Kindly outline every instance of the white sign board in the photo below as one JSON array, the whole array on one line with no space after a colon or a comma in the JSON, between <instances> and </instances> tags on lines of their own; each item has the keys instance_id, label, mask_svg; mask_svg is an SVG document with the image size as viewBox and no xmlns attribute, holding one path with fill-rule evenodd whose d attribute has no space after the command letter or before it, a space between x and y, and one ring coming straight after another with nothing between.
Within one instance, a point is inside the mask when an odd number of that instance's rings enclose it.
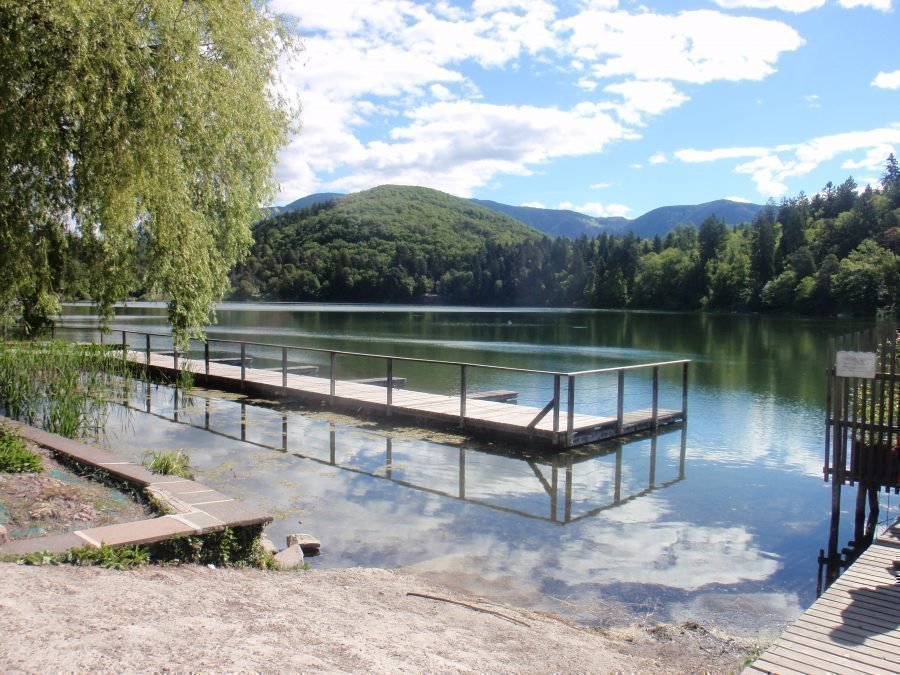
<instances>
[{"instance_id":1,"label":"white sign board","mask_svg":"<svg viewBox=\"0 0 900 675\"><path fill-rule=\"evenodd\" d=\"M876 375L876 353L872 352L838 351L836 357L836 375L839 377L848 377L874 379Z\"/></svg>"}]
</instances>

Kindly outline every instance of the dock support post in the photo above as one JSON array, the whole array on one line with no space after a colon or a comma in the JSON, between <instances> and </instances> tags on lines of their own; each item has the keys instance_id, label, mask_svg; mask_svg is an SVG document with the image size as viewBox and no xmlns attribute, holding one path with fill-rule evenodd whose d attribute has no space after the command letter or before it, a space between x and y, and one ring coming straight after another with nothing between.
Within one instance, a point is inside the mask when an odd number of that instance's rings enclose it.
<instances>
[{"instance_id":1,"label":"dock support post","mask_svg":"<svg viewBox=\"0 0 900 675\"><path fill-rule=\"evenodd\" d=\"M329 404L333 406L336 387L336 352L330 352L330 385Z\"/></svg>"},{"instance_id":2,"label":"dock support post","mask_svg":"<svg viewBox=\"0 0 900 675\"><path fill-rule=\"evenodd\" d=\"M210 355L209 342L207 339L204 344L204 352L205 374L208 378L210 369Z\"/></svg>"},{"instance_id":3,"label":"dock support post","mask_svg":"<svg viewBox=\"0 0 900 675\"><path fill-rule=\"evenodd\" d=\"M625 372L624 370L619 370L617 374L617 407L616 430L617 434L622 434L624 427L624 394Z\"/></svg>"},{"instance_id":4,"label":"dock support post","mask_svg":"<svg viewBox=\"0 0 900 675\"><path fill-rule=\"evenodd\" d=\"M386 406L386 414L389 418L391 416L393 381L393 358L387 358L387 371L386 375L387 381Z\"/></svg>"},{"instance_id":5,"label":"dock support post","mask_svg":"<svg viewBox=\"0 0 900 675\"><path fill-rule=\"evenodd\" d=\"M659 383L659 366L653 366L652 389L652 414L651 421L653 430L654 429L658 428L658 405Z\"/></svg>"},{"instance_id":6,"label":"dock support post","mask_svg":"<svg viewBox=\"0 0 900 675\"><path fill-rule=\"evenodd\" d=\"M567 427L567 447L571 447L573 445L574 437L574 411L575 389L575 377L572 375L568 375L568 394Z\"/></svg>"},{"instance_id":7,"label":"dock support post","mask_svg":"<svg viewBox=\"0 0 900 675\"><path fill-rule=\"evenodd\" d=\"M127 362L127 334L125 330L122 330L122 352L123 362Z\"/></svg>"},{"instance_id":8,"label":"dock support post","mask_svg":"<svg viewBox=\"0 0 900 675\"><path fill-rule=\"evenodd\" d=\"M285 389L287 388L287 347L282 347L282 388Z\"/></svg>"},{"instance_id":9,"label":"dock support post","mask_svg":"<svg viewBox=\"0 0 900 675\"><path fill-rule=\"evenodd\" d=\"M245 369L246 349L246 345L243 341L240 344L241 382L242 389L244 384L245 378Z\"/></svg>"},{"instance_id":10,"label":"dock support post","mask_svg":"<svg viewBox=\"0 0 900 675\"><path fill-rule=\"evenodd\" d=\"M682 421L687 421L688 405L688 384L689 362L685 362L683 365L682 382Z\"/></svg>"},{"instance_id":11,"label":"dock support post","mask_svg":"<svg viewBox=\"0 0 900 675\"><path fill-rule=\"evenodd\" d=\"M178 358L179 354L177 349L178 348L173 346L173 368L175 372L175 373L177 377L178 369Z\"/></svg>"},{"instance_id":12,"label":"dock support post","mask_svg":"<svg viewBox=\"0 0 900 675\"><path fill-rule=\"evenodd\" d=\"M148 373L149 371L151 355L151 337L148 332L145 337L146 337L146 364L148 368Z\"/></svg>"},{"instance_id":13,"label":"dock support post","mask_svg":"<svg viewBox=\"0 0 900 675\"><path fill-rule=\"evenodd\" d=\"M554 375L553 388L553 400L554 404L553 411L553 430L556 434L559 430L560 402L561 379L560 375Z\"/></svg>"},{"instance_id":14,"label":"dock support post","mask_svg":"<svg viewBox=\"0 0 900 675\"><path fill-rule=\"evenodd\" d=\"M460 380L460 429L465 427L467 392L467 365L461 365Z\"/></svg>"}]
</instances>

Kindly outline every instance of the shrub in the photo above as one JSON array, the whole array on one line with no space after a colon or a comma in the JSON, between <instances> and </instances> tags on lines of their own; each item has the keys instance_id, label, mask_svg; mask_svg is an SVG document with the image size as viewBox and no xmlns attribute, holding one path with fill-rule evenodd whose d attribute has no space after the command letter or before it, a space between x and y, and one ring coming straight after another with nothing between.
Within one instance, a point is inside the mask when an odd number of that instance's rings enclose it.
<instances>
[{"instance_id":1,"label":"shrub","mask_svg":"<svg viewBox=\"0 0 900 675\"><path fill-rule=\"evenodd\" d=\"M0 472L8 473L43 472L42 458L28 451L24 442L15 431L0 427Z\"/></svg>"}]
</instances>

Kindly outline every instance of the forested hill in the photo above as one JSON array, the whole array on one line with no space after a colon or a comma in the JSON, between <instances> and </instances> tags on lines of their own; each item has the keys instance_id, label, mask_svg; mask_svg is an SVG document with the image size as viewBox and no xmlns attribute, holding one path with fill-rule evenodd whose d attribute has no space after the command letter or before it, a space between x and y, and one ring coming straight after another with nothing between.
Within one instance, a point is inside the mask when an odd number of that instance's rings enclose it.
<instances>
[{"instance_id":1,"label":"forested hill","mask_svg":"<svg viewBox=\"0 0 900 675\"><path fill-rule=\"evenodd\" d=\"M462 276L464 284L472 284L474 278L494 280L506 276L506 253L523 244L535 245L546 236L508 216L429 188L386 185L277 215L259 222L254 229L254 245L247 261L233 272L234 297L288 300L409 301L437 291L448 293ZM498 302L510 302L502 288L483 290Z\"/></svg>"},{"instance_id":2,"label":"forested hill","mask_svg":"<svg viewBox=\"0 0 900 675\"><path fill-rule=\"evenodd\" d=\"M900 166L891 154L879 188L860 190L851 177L836 187L831 183L811 198L804 195L765 206L749 223L733 226L710 214L699 226L680 224L663 237L641 238L632 233L550 238L507 216L450 195L423 188L385 186L261 221L255 227L255 244L246 263L233 272L234 298L295 300L398 302L432 300L448 303L547 306L585 305L604 308L693 309L786 312L824 315L844 312L871 316L878 310L898 311L900 301Z\"/></svg>"}]
</instances>

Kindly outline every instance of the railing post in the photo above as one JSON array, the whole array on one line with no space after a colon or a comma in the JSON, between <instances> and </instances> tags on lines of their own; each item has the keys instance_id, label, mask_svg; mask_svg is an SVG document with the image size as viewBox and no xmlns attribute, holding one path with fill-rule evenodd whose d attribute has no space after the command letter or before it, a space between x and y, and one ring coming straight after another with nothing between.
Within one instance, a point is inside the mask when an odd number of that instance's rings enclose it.
<instances>
[{"instance_id":1,"label":"railing post","mask_svg":"<svg viewBox=\"0 0 900 675\"><path fill-rule=\"evenodd\" d=\"M561 378L558 374L554 375L553 390L553 399L554 403L553 412L553 429L554 433L559 433L560 400Z\"/></svg>"},{"instance_id":2,"label":"railing post","mask_svg":"<svg viewBox=\"0 0 900 675\"><path fill-rule=\"evenodd\" d=\"M122 342L123 362L127 362L127 334L125 330L122 330Z\"/></svg>"},{"instance_id":3,"label":"railing post","mask_svg":"<svg viewBox=\"0 0 900 675\"><path fill-rule=\"evenodd\" d=\"M393 382L393 358L387 358L387 371L386 375L387 379L386 407L386 414L389 418L391 415Z\"/></svg>"},{"instance_id":4,"label":"railing post","mask_svg":"<svg viewBox=\"0 0 900 675\"><path fill-rule=\"evenodd\" d=\"M246 345L244 342L240 342L240 353L241 375L241 383L242 388L245 380L245 374L246 366L245 368L246 350Z\"/></svg>"},{"instance_id":5,"label":"railing post","mask_svg":"<svg viewBox=\"0 0 900 675\"><path fill-rule=\"evenodd\" d=\"M683 365L682 390L682 420L686 422L688 411L688 383L689 363L686 361Z\"/></svg>"},{"instance_id":6,"label":"railing post","mask_svg":"<svg viewBox=\"0 0 900 675\"><path fill-rule=\"evenodd\" d=\"M574 437L574 412L575 390L575 377L572 375L568 375L568 388L567 435L567 447L571 447L573 445Z\"/></svg>"},{"instance_id":7,"label":"railing post","mask_svg":"<svg viewBox=\"0 0 900 675\"><path fill-rule=\"evenodd\" d=\"M624 394L625 372L624 370L619 370L617 374L617 407L616 430L617 434L622 434L624 429Z\"/></svg>"},{"instance_id":8,"label":"railing post","mask_svg":"<svg viewBox=\"0 0 900 675\"><path fill-rule=\"evenodd\" d=\"M467 395L467 365L461 365L460 378L460 428L464 428L465 424Z\"/></svg>"},{"instance_id":9,"label":"railing post","mask_svg":"<svg viewBox=\"0 0 900 675\"><path fill-rule=\"evenodd\" d=\"M178 353L177 346L173 345L173 368L177 377L178 370L178 358L179 354Z\"/></svg>"},{"instance_id":10,"label":"railing post","mask_svg":"<svg viewBox=\"0 0 900 675\"><path fill-rule=\"evenodd\" d=\"M654 429L658 428L658 405L659 383L659 366L653 366L652 389L652 413L651 422Z\"/></svg>"},{"instance_id":11,"label":"railing post","mask_svg":"<svg viewBox=\"0 0 900 675\"><path fill-rule=\"evenodd\" d=\"M330 387L329 404L334 405L334 400L336 388L336 352L330 352Z\"/></svg>"},{"instance_id":12,"label":"railing post","mask_svg":"<svg viewBox=\"0 0 900 675\"><path fill-rule=\"evenodd\" d=\"M208 338L204 344L204 356L205 370L205 374L208 378L210 371L210 354L209 341Z\"/></svg>"},{"instance_id":13,"label":"railing post","mask_svg":"<svg viewBox=\"0 0 900 675\"><path fill-rule=\"evenodd\" d=\"M151 356L151 336L148 332L146 335L146 363L149 370Z\"/></svg>"},{"instance_id":14,"label":"railing post","mask_svg":"<svg viewBox=\"0 0 900 675\"><path fill-rule=\"evenodd\" d=\"M287 388L287 347L282 347L282 388L285 389Z\"/></svg>"}]
</instances>

